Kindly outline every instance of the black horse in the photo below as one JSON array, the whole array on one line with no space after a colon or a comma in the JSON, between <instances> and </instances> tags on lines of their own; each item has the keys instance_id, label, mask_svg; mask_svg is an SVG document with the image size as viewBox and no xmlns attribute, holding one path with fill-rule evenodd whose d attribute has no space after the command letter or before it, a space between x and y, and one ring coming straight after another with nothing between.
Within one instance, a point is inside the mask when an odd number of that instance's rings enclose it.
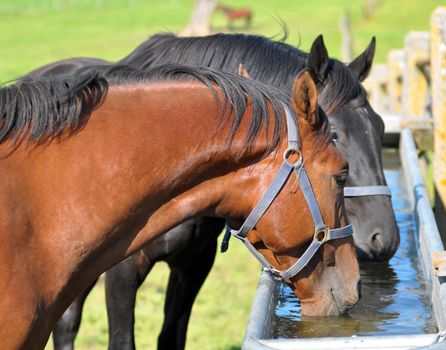
<instances>
[{"instance_id":1,"label":"black horse","mask_svg":"<svg viewBox=\"0 0 446 350\"><path fill-rule=\"evenodd\" d=\"M252 78L289 92L294 76L308 65L318 83L319 103L329 117L333 138L339 148L349 160L350 174L347 186L385 185L381 159L381 144L384 131L383 122L370 106L365 93L360 83L368 74L372 64L375 46L374 38L365 51L347 66L336 60L330 59L321 37L316 38L309 55L282 42L275 42L260 36L219 34L206 37L178 38L167 33L150 38L129 55L118 62L140 68L148 68L164 63L180 62L184 64L206 66L235 73L240 63L244 63ZM159 349L183 349L185 344L187 326L193 302L213 263L217 244L217 237L224 227L224 222L219 219L205 217L182 224L132 257L108 271L106 277L106 294L109 319L110 349L134 349L133 331L135 298L137 290L157 260L166 260L171 268L165 307L165 319L158 343ZM349 218L354 227L358 256L361 260L386 261L393 255L399 244L399 235L389 196L366 196L345 199ZM82 305L89 290L86 290L66 312L53 332L56 349L69 349L79 326ZM70 59L48 65L30 73L30 77L57 74L66 69L71 72L70 65L80 66L78 59ZM98 59L82 59L82 69L88 69L88 65L112 64ZM193 259L199 255L201 265ZM190 254L199 249L200 255Z\"/></svg>"}]
</instances>

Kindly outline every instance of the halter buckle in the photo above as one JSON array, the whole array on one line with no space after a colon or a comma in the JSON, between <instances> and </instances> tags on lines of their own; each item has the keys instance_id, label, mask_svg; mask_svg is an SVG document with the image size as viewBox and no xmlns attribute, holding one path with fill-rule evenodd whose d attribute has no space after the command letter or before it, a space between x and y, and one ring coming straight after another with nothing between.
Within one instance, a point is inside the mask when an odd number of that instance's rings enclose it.
<instances>
[{"instance_id":1,"label":"halter buckle","mask_svg":"<svg viewBox=\"0 0 446 350\"><path fill-rule=\"evenodd\" d=\"M321 243L321 244L329 240L329 228L325 226L321 227L323 228L315 228L314 238L313 239Z\"/></svg>"},{"instance_id":2,"label":"halter buckle","mask_svg":"<svg viewBox=\"0 0 446 350\"><path fill-rule=\"evenodd\" d=\"M302 162L302 154L296 148L292 147L288 147L284 152L283 154L283 158L285 162L289 165L294 167L295 166L301 162ZM299 156L297 161L295 162L294 163L289 161L289 157L293 154L295 154Z\"/></svg>"}]
</instances>

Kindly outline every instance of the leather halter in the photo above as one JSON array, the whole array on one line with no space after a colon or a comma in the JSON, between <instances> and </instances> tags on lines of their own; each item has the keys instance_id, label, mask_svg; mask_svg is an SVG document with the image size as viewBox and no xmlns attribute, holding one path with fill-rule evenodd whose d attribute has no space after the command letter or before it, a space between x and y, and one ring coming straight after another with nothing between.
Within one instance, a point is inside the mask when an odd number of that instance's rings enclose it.
<instances>
[{"instance_id":1,"label":"leather halter","mask_svg":"<svg viewBox=\"0 0 446 350\"><path fill-rule=\"evenodd\" d=\"M391 198L391 192L389 186L377 185L375 186L365 186L345 187L344 190L344 197L352 197L371 196L375 196L379 195L390 196Z\"/></svg>"},{"instance_id":2,"label":"leather halter","mask_svg":"<svg viewBox=\"0 0 446 350\"><path fill-rule=\"evenodd\" d=\"M371 186L362 186L348 187L344 187L344 196L349 198L353 197L372 196L376 196L380 195L387 196L391 197L391 192L389 187L384 185L373 185ZM353 108L363 107L367 101L365 97L362 98L355 101L350 101L349 106Z\"/></svg>"},{"instance_id":3,"label":"leather halter","mask_svg":"<svg viewBox=\"0 0 446 350\"><path fill-rule=\"evenodd\" d=\"M283 157L284 159L280 168L269 188L238 230L233 229L226 221L226 230L224 238L222 242L221 251L227 251L229 239L231 235L241 240L258 261L262 264L263 268L275 278L280 279L290 278L296 275L307 265L323 243L332 240L347 237L353 234L352 226L348 225L341 228L330 229L325 225L309 179L303 163L302 156L300 149L300 143L298 129L296 121L286 106L285 108L288 137L288 147L285 151ZM247 237L248 232L252 230L280 192L289 177L294 171L300 183L300 187L310 211L315 226L313 239L309 246L299 259L290 267L284 271L280 271L274 268L255 248L249 241ZM288 158L293 153L299 154L299 158L296 163L291 163Z\"/></svg>"}]
</instances>

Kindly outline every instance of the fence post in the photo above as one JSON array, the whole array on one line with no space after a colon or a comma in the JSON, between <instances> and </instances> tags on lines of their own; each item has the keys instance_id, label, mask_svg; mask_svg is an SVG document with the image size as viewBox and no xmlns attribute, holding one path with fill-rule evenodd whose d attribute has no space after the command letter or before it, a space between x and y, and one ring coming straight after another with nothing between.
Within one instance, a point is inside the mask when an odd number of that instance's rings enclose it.
<instances>
[{"instance_id":1,"label":"fence post","mask_svg":"<svg viewBox=\"0 0 446 350\"><path fill-rule=\"evenodd\" d=\"M351 22L350 13L346 10L342 15L340 19L341 46L341 57L344 62L351 62L353 57L352 50L352 43L351 26Z\"/></svg>"},{"instance_id":2,"label":"fence post","mask_svg":"<svg viewBox=\"0 0 446 350\"><path fill-rule=\"evenodd\" d=\"M402 113L402 98L403 84L404 64L405 58L403 49L395 49L388 52L388 75L387 80L389 99L389 112L398 115Z\"/></svg>"},{"instance_id":3,"label":"fence post","mask_svg":"<svg viewBox=\"0 0 446 350\"><path fill-rule=\"evenodd\" d=\"M411 118L425 115L428 89L426 80L421 71L418 65L421 62L426 62L429 58L429 32L410 31L405 38L404 54L405 60L403 82L403 91L402 100L403 104L402 108L405 116Z\"/></svg>"},{"instance_id":4,"label":"fence post","mask_svg":"<svg viewBox=\"0 0 446 350\"><path fill-rule=\"evenodd\" d=\"M371 72L369 76L365 81L363 85L367 92L369 96L369 101L371 106L379 113L388 113L389 109L389 101L387 81L388 72L388 68L386 64L374 64Z\"/></svg>"},{"instance_id":5,"label":"fence post","mask_svg":"<svg viewBox=\"0 0 446 350\"><path fill-rule=\"evenodd\" d=\"M446 149L445 145L446 139L446 7L439 7L433 13L431 17L431 71L432 111L435 129L434 134L434 178L438 194L443 204L446 204Z\"/></svg>"}]
</instances>

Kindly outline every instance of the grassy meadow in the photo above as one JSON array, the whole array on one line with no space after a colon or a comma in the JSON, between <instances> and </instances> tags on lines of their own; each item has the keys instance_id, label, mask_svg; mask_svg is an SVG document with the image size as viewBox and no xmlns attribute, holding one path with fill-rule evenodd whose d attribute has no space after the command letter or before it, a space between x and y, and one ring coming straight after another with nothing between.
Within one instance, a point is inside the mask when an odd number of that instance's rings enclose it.
<instances>
[{"instance_id":1,"label":"grassy meadow","mask_svg":"<svg viewBox=\"0 0 446 350\"><path fill-rule=\"evenodd\" d=\"M194 1L190 0L0 0L0 51L1 55L0 80L4 82L17 77L41 65L63 58L78 56L90 56L113 60L123 57L151 34L164 31L178 32L187 24ZM376 0L380 4L368 19L364 18L362 9L366 0L304 0L283 0L279 1L261 0L222 0L222 3L236 7L250 7L254 12L252 28L247 29L240 25L240 31L280 37L281 29L279 18L288 26L290 34L288 42L308 50L314 38L320 33L324 34L330 55L339 57L340 49L339 17L346 11L351 14L354 54L360 53L366 46L372 35L376 35L378 40L377 60L384 61L388 50L402 45L404 36L410 30L424 30L428 28L430 14L435 7L446 3L440 0ZM226 30L226 22L222 14L215 14L213 24L216 31Z\"/></svg>"},{"instance_id":2,"label":"grassy meadow","mask_svg":"<svg viewBox=\"0 0 446 350\"><path fill-rule=\"evenodd\" d=\"M194 0L0 0L0 82L7 82L37 67L62 58L82 56L116 60L126 55L150 35L159 32L179 32L188 23ZM221 0L224 4L236 7L250 7L254 12L252 27L246 29L240 24L237 30L280 38L282 34L280 20L287 24L289 31L288 42L307 51L317 34L323 33L331 56L340 57L339 17L347 11L351 15L354 55L359 54L366 46L374 34L378 38L377 61L386 61L388 49L402 47L405 34L410 30L428 30L431 11L439 5L446 5L446 1L432 0L379 0L379 5L368 19L363 14L364 0L283 0L279 1L263 0ZM187 349L217 349L234 350L240 348L260 268L255 260L246 251L242 244L233 240L229 253L218 255L214 268L199 295L194 307L188 334ZM169 268L161 262L155 268L141 288L138 295L136 315L136 334L137 348L153 350L162 321L164 296ZM107 324L104 303L103 283L101 279L87 300L80 333L76 342L76 349L105 349L107 342ZM215 31L226 31L226 19L220 14L214 14L213 27ZM46 349L53 349L50 343Z\"/></svg>"},{"instance_id":3,"label":"grassy meadow","mask_svg":"<svg viewBox=\"0 0 446 350\"><path fill-rule=\"evenodd\" d=\"M239 349L244 334L260 270L258 263L247 251L241 242L231 240L230 247L227 253L223 254L218 253L215 264L195 303L189 327L187 343L187 349L196 350L218 349L233 350ZM157 264L139 290L137 299L135 333L137 349L155 349L158 334L162 324L163 316L163 308L169 270L166 263L162 262ZM93 350L106 349L108 340L103 279L101 279L86 300L81 328L75 343L77 350ZM49 343L46 350L52 350L52 343Z\"/></svg>"}]
</instances>

